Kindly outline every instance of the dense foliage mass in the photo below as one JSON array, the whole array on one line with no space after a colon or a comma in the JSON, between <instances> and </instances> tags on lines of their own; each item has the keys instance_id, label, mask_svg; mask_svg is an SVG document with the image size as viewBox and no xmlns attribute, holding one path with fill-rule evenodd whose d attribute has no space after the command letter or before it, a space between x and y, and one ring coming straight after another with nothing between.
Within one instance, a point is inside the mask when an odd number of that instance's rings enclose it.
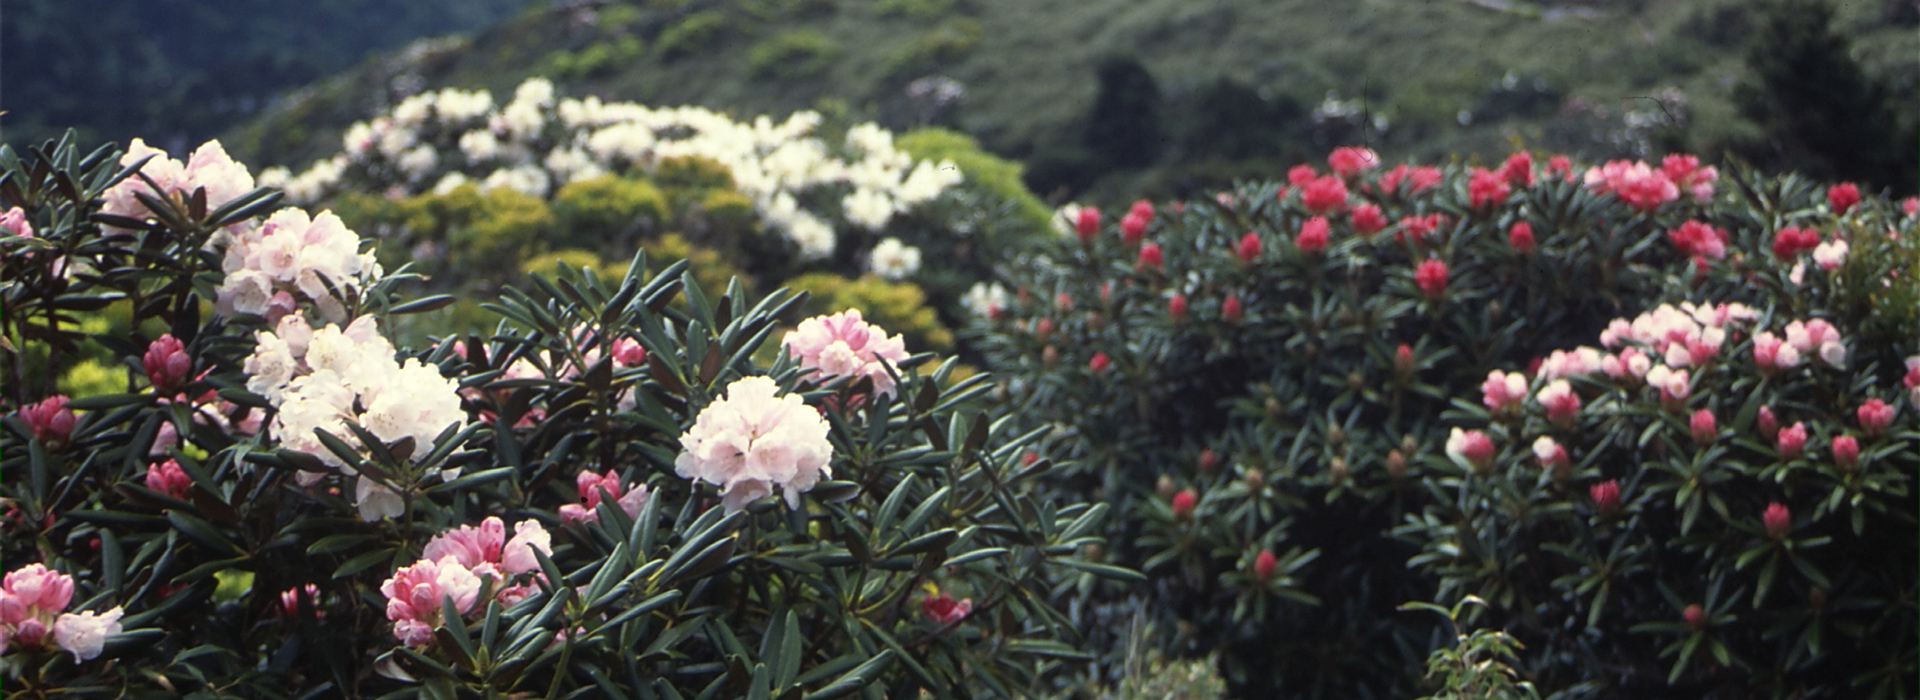
<instances>
[{"instance_id":1,"label":"dense foliage mass","mask_svg":"<svg viewBox=\"0 0 1920 700\"><path fill-rule=\"evenodd\" d=\"M1061 239L1006 269L1011 290L983 288L975 327L1019 425L1052 429L1041 453L1063 461L1048 477L1060 492L1104 501L1115 511L1104 561L1142 570L1148 582L1095 590L1075 614L1092 630L1138 614L1156 622L1163 648L1222 651L1221 666L1241 696L1392 697L1415 693L1428 649L1452 646L1442 618L1398 609L1410 600L1444 603L1463 624L1503 632L1436 664L1472 669L1490 650L1511 649L1516 676L1564 697L1739 697L1752 692L1910 697L1915 670L1913 469L1920 386L1920 266L1913 202L1861 196L1857 186L1719 172L1685 155L1583 168L1518 152L1497 168L1385 166L1368 150L1342 147L1327 160L1332 172L1299 165L1280 183L1249 182L1206 201L1134 204L1122 217L1081 206L1060 212Z\"/></svg>"},{"instance_id":2,"label":"dense foliage mass","mask_svg":"<svg viewBox=\"0 0 1920 700\"><path fill-rule=\"evenodd\" d=\"M1012 435L980 409L987 377L962 378L854 311L806 320L781 337L770 365L754 359L805 296L749 294L739 283L705 291L683 261L652 272L643 253L613 280L578 268L487 305L503 319L494 332L399 348L383 334L394 318L449 303L445 295L403 303L393 291L411 272L387 273L337 216L289 208L211 143L183 163L151 150L80 152L64 141L22 156L0 148L4 236L5 430L0 436L7 518L0 545L10 571L0 589L0 668L11 696L36 697L220 695L244 697L590 695L645 698L1025 695L1050 692L1078 650L1060 596L1084 577L1134 575L1080 559L1106 508L1063 502L1034 487L1047 466L1018 459L1039 434ZM96 392L67 396L53 382L85 355L106 355L110 376ZM114 331L86 334L83 319L105 318Z\"/></svg>"}]
</instances>

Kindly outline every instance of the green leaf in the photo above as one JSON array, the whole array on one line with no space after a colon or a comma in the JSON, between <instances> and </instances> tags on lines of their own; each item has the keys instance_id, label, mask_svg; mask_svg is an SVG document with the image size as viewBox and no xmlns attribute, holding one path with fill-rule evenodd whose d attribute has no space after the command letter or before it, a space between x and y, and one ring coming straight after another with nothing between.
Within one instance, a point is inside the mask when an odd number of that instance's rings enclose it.
<instances>
[{"instance_id":1,"label":"green leaf","mask_svg":"<svg viewBox=\"0 0 1920 700\"><path fill-rule=\"evenodd\" d=\"M848 695L859 691L873 682L891 665L894 658L894 652L889 649L881 651L878 655L836 678L825 686L805 696L805 700L828 700Z\"/></svg>"}]
</instances>

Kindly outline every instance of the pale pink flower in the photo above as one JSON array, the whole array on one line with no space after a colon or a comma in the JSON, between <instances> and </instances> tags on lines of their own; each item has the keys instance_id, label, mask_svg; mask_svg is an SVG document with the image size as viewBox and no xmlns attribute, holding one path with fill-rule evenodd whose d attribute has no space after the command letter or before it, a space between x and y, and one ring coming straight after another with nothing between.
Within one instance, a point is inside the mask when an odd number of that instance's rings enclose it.
<instances>
[{"instance_id":1,"label":"pale pink flower","mask_svg":"<svg viewBox=\"0 0 1920 700\"><path fill-rule=\"evenodd\" d=\"M34 229L28 220L24 211L21 207L16 206L0 215L0 231L5 231L17 236L29 238L35 237Z\"/></svg>"},{"instance_id":2,"label":"pale pink flower","mask_svg":"<svg viewBox=\"0 0 1920 700\"><path fill-rule=\"evenodd\" d=\"M770 494L772 485L781 485L790 506L798 508L798 494L810 489L822 475L829 475L833 449L827 438L829 426L817 411L807 406L797 394L778 395L778 386L767 377L746 377L733 382L726 390L727 397L707 405L681 440L683 449L676 460L676 472L682 477L703 480L722 489L723 503L729 512L741 510L748 502Z\"/></svg>"},{"instance_id":3,"label":"pale pink flower","mask_svg":"<svg viewBox=\"0 0 1920 700\"><path fill-rule=\"evenodd\" d=\"M524 520L515 524L515 536L507 538L503 521L498 516L489 516L477 527L464 525L440 533L430 540L423 550L423 559L438 560L450 557L466 569L478 571L488 564L509 576L539 570L537 558L531 553L534 548L546 553L551 553L551 537L537 521Z\"/></svg>"},{"instance_id":4,"label":"pale pink flower","mask_svg":"<svg viewBox=\"0 0 1920 700\"><path fill-rule=\"evenodd\" d=\"M101 653L106 638L120 633L123 628L119 621L123 614L122 608L117 606L103 613L90 612L62 614L55 622L52 629L55 644L75 656L76 662L94 658Z\"/></svg>"},{"instance_id":5,"label":"pale pink flower","mask_svg":"<svg viewBox=\"0 0 1920 700\"><path fill-rule=\"evenodd\" d=\"M783 348L799 360L802 367L814 371L808 376L820 382L833 377L868 377L878 393L892 395L895 382L888 372L887 364L899 371L898 364L908 358L903 339L898 335L889 336L880 327L864 322L859 310L851 309L831 316L819 316L802 321L796 330L788 332L782 342Z\"/></svg>"},{"instance_id":6,"label":"pale pink flower","mask_svg":"<svg viewBox=\"0 0 1920 700\"><path fill-rule=\"evenodd\" d=\"M1509 413L1516 412L1527 393L1528 384L1524 375L1518 372L1509 373L1498 370L1492 370L1482 385L1483 403L1489 410L1498 413Z\"/></svg>"},{"instance_id":7,"label":"pale pink flower","mask_svg":"<svg viewBox=\"0 0 1920 700\"><path fill-rule=\"evenodd\" d=\"M1448 455L1478 471L1484 471L1491 466L1496 448L1489 437L1481 430L1463 430L1457 427L1452 429L1445 448Z\"/></svg>"},{"instance_id":8,"label":"pale pink flower","mask_svg":"<svg viewBox=\"0 0 1920 700\"><path fill-rule=\"evenodd\" d=\"M1754 334L1753 353L1755 363L1762 372L1770 374L1788 369L1798 364L1800 357L1799 351L1792 345L1779 338L1769 331L1762 331Z\"/></svg>"},{"instance_id":9,"label":"pale pink flower","mask_svg":"<svg viewBox=\"0 0 1920 700\"><path fill-rule=\"evenodd\" d=\"M1549 469L1565 466L1569 463L1570 459L1566 449L1557 443L1552 437L1542 436L1535 440L1532 446L1532 451L1541 464L1542 468Z\"/></svg>"},{"instance_id":10,"label":"pale pink flower","mask_svg":"<svg viewBox=\"0 0 1920 700\"><path fill-rule=\"evenodd\" d=\"M1843 240L1836 239L1832 241L1822 243L1815 247L1813 253L1813 259L1824 270L1830 271L1838 268L1845 262L1849 249L1848 243Z\"/></svg>"},{"instance_id":11,"label":"pale pink flower","mask_svg":"<svg viewBox=\"0 0 1920 700\"><path fill-rule=\"evenodd\" d=\"M1535 396L1545 409L1549 420L1557 426L1564 428L1571 425L1581 406L1580 398L1573 390L1569 382L1564 379L1556 379L1549 383Z\"/></svg>"}]
</instances>

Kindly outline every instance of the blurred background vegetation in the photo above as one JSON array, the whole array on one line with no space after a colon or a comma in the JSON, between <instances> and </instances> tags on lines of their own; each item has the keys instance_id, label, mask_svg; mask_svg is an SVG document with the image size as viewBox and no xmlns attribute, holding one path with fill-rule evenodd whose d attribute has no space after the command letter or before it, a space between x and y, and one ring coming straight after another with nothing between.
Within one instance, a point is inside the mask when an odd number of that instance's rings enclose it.
<instances>
[{"instance_id":1,"label":"blurred background vegetation","mask_svg":"<svg viewBox=\"0 0 1920 700\"><path fill-rule=\"evenodd\" d=\"M1048 201L1190 195L1312 159L1341 143L1367 143L1389 160L1494 159L1518 147L1576 153L1592 160L1690 150L1713 162L1737 157L1763 167L1913 192L1920 90L1920 0L1735 0L1362 0L1334 3L1299 0L596 0L548 3L523 0L313 1L206 0L130 3L103 0L12 0L0 25L0 126L8 143L34 142L75 124L89 137L123 141L136 135L179 148L217 134L248 164L296 166L337 150L345 126L420 91L448 86L505 93L528 76L549 76L568 93L660 105L697 104L746 116L812 109L901 131L933 124L972 134L990 151L1025 162L1026 184Z\"/></svg>"}]
</instances>

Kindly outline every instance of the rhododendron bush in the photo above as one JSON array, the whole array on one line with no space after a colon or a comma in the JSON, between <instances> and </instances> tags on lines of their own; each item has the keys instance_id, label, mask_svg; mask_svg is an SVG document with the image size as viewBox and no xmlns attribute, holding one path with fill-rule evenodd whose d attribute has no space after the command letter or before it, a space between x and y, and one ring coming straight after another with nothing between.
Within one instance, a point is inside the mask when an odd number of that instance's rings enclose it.
<instances>
[{"instance_id":1,"label":"rhododendron bush","mask_svg":"<svg viewBox=\"0 0 1920 700\"><path fill-rule=\"evenodd\" d=\"M1421 665L1433 649L1438 676L1459 677L1448 620L1400 607L1425 600L1461 623L1513 641L1493 677L1569 697L1912 696L1915 674L1914 470L1919 467L1920 253L1912 207L1824 184L1705 165L1689 155L1579 167L1564 157L1516 153L1498 167L1384 165L1370 151L1342 149L1328 160L1333 172L1302 164L1279 182L1250 182L1198 202L1136 202L1119 218L1093 207L1068 207L1055 222L1062 237L1008 265L975 295L975 335L997 373L1009 421L1050 431L1036 453L1063 461L1047 478L1065 499L1093 498L1114 508L1101 561L1142 570L1148 582L1100 584L1074 612L1087 629L1119 629L1136 615L1152 621L1164 647L1198 655L1219 650L1222 671L1242 697L1404 697L1429 689ZM1115 650L1121 641L1096 633L1093 648Z\"/></svg>"},{"instance_id":2,"label":"rhododendron bush","mask_svg":"<svg viewBox=\"0 0 1920 700\"><path fill-rule=\"evenodd\" d=\"M25 697L229 695L251 697L660 697L1021 696L1061 691L1083 653L1063 597L1097 579L1138 575L1087 559L1106 507L1049 498L1037 479L1052 463L1021 459L1040 431L1015 434L983 411L989 376L966 377L853 310L794 323L805 295L751 293L738 282L704 290L684 260L653 273L643 252L616 278L577 268L495 297L496 331L406 346L391 335L396 319L447 305L451 297L399 298L411 269L384 270L364 240L330 212L291 208L211 143L181 163L142 145L83 154L67 141L20 154L0 148L0 371L4 371L0 551L0 684ZM76 362L97 356L118 368L110 391L67 396L56 382ZM480 114L480 103L440 100L441 111ZM117 331L82 331L96 317Z\"/></svg>"}]
</instances>

